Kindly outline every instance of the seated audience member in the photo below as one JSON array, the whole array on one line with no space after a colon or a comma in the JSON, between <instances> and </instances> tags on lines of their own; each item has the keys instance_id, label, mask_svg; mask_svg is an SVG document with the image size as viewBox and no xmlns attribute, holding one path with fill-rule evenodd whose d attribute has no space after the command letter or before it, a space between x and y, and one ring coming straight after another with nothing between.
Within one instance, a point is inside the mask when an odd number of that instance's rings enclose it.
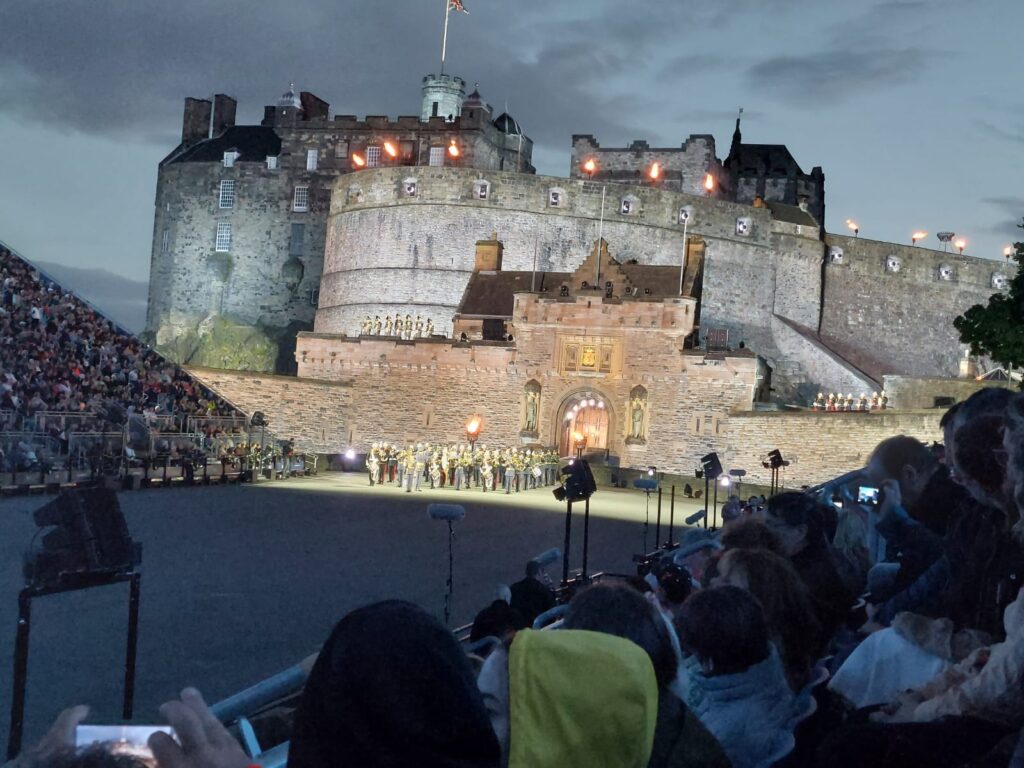
<instances>
[{"instance_id":1,"label":"seated audience member","mask_svg":"<svg viewBox=\"0 0 1024 768\"><path fill-rule=\"evenodd\" d=\"M525 578L511 585L511 608L518 613L526 626L531 626L533 622L540 614L553 607L556 601L552 591L541 579L542 567L534 560L529 560L526 565L526 573Z\"/></svg>"},{"instance_id":2,"label":"seated audience member","mask_svg":"<svg viewBox=\"0 0 1024 768\"><path fill-rule=\"evenodd\" d=\"M645 768L650 760L658 715L658 684L655 669L648 654L632 641L600 632L574 630L536 631L527 629L517 633L509 646L490 654L477 680L502 750L503 764L513 768ZM411 762L407 765L427 765L426 761Z\"/></svg>"},{"instance_id":3,"label":"seated audience member","mask_svg":"<svg viewBox=\"0 0 1024 768\"><path fill-rule=\"evenodd\" d=\"M675 679L677 670L677 656L670 627L649 599L624 583L599 583L580 592L571 601L563 624L564 629L600 632L624 638L635 643L647 653L653 665L659 692L658 715L653 748L649 768L673 768L729 765L722 748L700 722L668 688Z\"/></svg>"},{"instance_id":4,"label":"seated audience member","mask_svg":"<svg viewBox=\"0 0 1024 768\"><path fill-rule=\"evenodd\" d=\"M716 585L732 585L748 591L760 601L771 639L780 654L790 687L798 693L807 683L810 671L827 646L829 638L824 637L805 585L785 558L765 550L732 549L725 552L719 562Z\"/></svg>"},{"instance_id":5,"label":"seated audience member","mask_svg":"<svg viewBox=\"0 0 1024 768\"><path fill-rule=\"evenodd\" d=\"M782 541L767 525L763 519L756 517L748 517L737 522L722 532L720 539L721 545L725 550L736 549L763 549L780 555L784 554Z\"/></svg>"},{"instance_id":6,"label":"seated audience member","mask_svg":"<svg viewBox=\"0 0 1024 768\"><path fill-rule=\"evenodd\" d=\"M944 557L920 577L910 589L930 590L942 596L942 621L930 622L909 613L896 617L892 628L875 632L855 649L830 682L830 687L860 707L891 701L902 690L920 687L964 658L971 646L956 640L968 639L979 630L999 640L1003 635L1003 626L993 626L992 616L1004 616L1006 607L1016 596L1023 575L1019 543L1005 522L1017 516L1012 486L1012 463L1004 440L1008 428L1007 399L988 396L976 402L974 395L959 407L952 425L947 425L947 455L956 479L978 503L972 507L959 507L950 518ZM933 641L934 636L950 639L939 644ZM1003 410L994 413L989 409L994 403Z\"/></svg>"},{"instance_id":7,"label":"seated audience member","mask_svg":"<svg viewBox=\"0 0 1024 768\"><path fill-rule=\"evenodd\" d=\"M690 528L683 533L680 538L680 545L674 556L675 564L682 566L691 574L695 587L699 588L703 584L706 567L722 546L709 530L701 528Z\"/></svg>"},{"instance_id":8,"label":"seated audience member","mask_svg":"<svg viewBox=\"0 0 1024 768\"><path fill-rule=\"evenodd\" d=\"M464 768L493 768L499 764L499 748L469 662L449 630L420 608L404 601L385 601L353 611L339 622L324 645L308 679L296 714L288 761L289 768L331 768L347 764L364 768L399 766L447 766Z\"/></svg>"},{"instance_id":9,"label":"seated audience member","mask_svg":"<svg viewBox=\"0 0 1024 768\"><path fill-rule=\"evenodd\" d=\"M488 637L496 637L505 641L514 632L527 626L521 616L510 606L511 598L510 589L502 584L494 601L478 613L474 619L469 640L473 642Z\"/></svg>"},{"instance_id":10,"label":"seated audience member","mask_svg":"<svg viewBox=\"0 0 1024 768\"><path fill-rule=\"evenodd\" d=\"M886 562L876 567L873 574L882 569L888 574L883 581L875 577L869 584L873 603L880 603L907 588L943 554L942 537L945 533L947 520L953 508L969 500L964 490L952 481L947 470L924 444L911 437L899 436L884 441L876 447L867 465L870 482L881 490L876 528L888 544ZM936 610L937 606L920 606L927 612Z\"/></svg>"},{"instance_id":11,"label":"seated audience member","mask_svg":"<svg viewBox=\"0 0 1024 768\"><path fill-rule=\"evenodd\" d=\"M831 638L848 616L854 600L841 578L830 545L826 539L822 506L811 497L801 493L787 492L776 495L768 501L766 519L767 526L782 540L784 553L807 587L824 634Z\"/></svg>"},{"instance_id":12,"label":"seated audience member","mask_svg":"<svg viewBox=\"0 0 1024 768\"><path fill-rule=\"evenodd\" d=\"M695 592L685 603L676 623L683 652L688 655L685 702L720 743L735 768L750 768L769 765L792 745L792 731L789 724L794 714L794 696L786 680L782 664L771 643L761 606L748 591L732 586L721 586Z\"/></svg>"},{"instance_id":13,"label":"seated audience member","mask_svg":"<svg viewBox=\"0 0 1024 768\"><path fill-rule=\"evenodd\" d=\"M671 559L666 558L654 574L657 586L655 592L662 610L671 617L675 616L682 605L692 592L694 588L691 574L683 567L675 564Z\"/></svg>"}]
</instances>

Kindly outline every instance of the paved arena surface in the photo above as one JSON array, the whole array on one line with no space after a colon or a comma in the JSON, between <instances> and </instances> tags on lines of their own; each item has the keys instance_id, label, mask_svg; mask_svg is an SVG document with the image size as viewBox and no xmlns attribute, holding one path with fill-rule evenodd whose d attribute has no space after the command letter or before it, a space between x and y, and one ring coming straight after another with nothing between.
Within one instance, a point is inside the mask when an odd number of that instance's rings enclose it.
<instances>
[{"instance_id":1,"label":"paved arena surface","mask_svg":"<svg viewBox=\"0 0 1024 768\"><path fill-rule=\"evenodd\" d=\"M368 488L365 475L328 475L252 485L158 489L121 493L120 501L133 536L144 544L143 573L135 721L145 723L156 718L156 706L187 684L196 685L213 701L251 684L316 651L336 621L355 606L390 597L406 598L441 616L447 568L446 525L425 515L430 501L458 501L466 506L467 517L456 525L454 625L467 623L491 598L496 583L519 580L527 559L563 542L565 511L546 488L512 495L428 490L408 495L393 487ZM60 709L76 702L93 705L94 721L115 722L119 720L127 609L127 585L40 599L34 603L25 740L35 740ZM0 500L0 741L7 743L12 662L22 555L36 530L29 513L52 498L37 496ZM645 499L640 491L601 489L592 499L590 571L631 572L631 556L643 549ZM571 567L579 568L582 542L582 509L574 517ZM676 501L677 524L698 505ZM653 549L656 497L652 497L648 547ZM553 580L560 578L560 564L548 569ZM667 526L669 493L665 490L664 515Z\"/></svg>"}]
</instances>

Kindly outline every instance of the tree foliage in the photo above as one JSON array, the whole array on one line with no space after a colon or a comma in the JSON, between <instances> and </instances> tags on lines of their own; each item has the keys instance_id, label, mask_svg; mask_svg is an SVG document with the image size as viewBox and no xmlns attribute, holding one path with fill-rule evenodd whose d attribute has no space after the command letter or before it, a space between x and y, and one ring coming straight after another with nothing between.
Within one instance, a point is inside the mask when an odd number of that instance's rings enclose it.
<instances>
[{"instance_id":1,"label":"tree foliage","mask_svg":"<svg viewBox=\"0 0 1024 768\"><path fill-rule=\"evenodd\" d=\"M1008 290L995 293L987 303L974 305L954 320L954 326L959 333L961 342L969 345L973 355L985 355L1009 370L1024 367L1024 242L1016 242L1012 259L1017 263L1017 271L1011 282ZM1024 229L1024 218L1018 227Z\"/></svg>"}]
</instances>

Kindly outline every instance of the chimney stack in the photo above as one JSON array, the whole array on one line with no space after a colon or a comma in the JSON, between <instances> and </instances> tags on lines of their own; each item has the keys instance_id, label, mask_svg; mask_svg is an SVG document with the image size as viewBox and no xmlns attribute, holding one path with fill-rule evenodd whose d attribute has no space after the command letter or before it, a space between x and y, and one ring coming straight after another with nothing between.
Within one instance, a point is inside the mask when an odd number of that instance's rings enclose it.
<instances>
[{"instance_id":1,"label":"chimney stack","mask_svg":"<svg viewBox=\"0 0 1024 768\"><path fill-rule=\"evenodd\" d=\"M237 101L231 97L223 94L216 94L214 97L212 131L212 136L218 136L228 129L235 126Z\"/></svg>"},{"instance_id":2,"label":"chimney stack","mask_svg":"<svg viewBox=\"0 0 1024 768\"><path fill-rule=\"evenodd\" d=\"M212 105L209 100L190 98L185 98L181 143L187 146L208 138Z\"/></svg>"},{"instance_id":3,"label":"chimney stack","mask_svg":"<svg viewBox=\"0 0 1024 768\"><path fill-rule=\"evenodd\" d=\"M489 240L481 240L476 242L475 260L474 271L478 272L485 271L500 271L502 267L503 249L503 243L497 239L496 231Z\"/></svg>"}]
</instances>

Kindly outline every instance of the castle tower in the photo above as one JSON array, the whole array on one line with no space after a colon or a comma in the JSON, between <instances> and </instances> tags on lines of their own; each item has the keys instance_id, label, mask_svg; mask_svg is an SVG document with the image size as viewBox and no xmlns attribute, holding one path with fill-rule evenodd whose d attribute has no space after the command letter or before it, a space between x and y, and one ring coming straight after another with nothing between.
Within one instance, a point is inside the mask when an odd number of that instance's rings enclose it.
<instances>
[{"instance_id":1,"label":"castle tower","mask_svg":"<svg viewBox=\"0 0 1024 768\"><path fill-rule=\"evenodd\" d=\"M423 77L422 96L421 122L426 122L432 117L452 118L457 117L461 114L462 105L465 98L465 80L456 76L442 74L438 75L431 74Z\"/></svg>"}]
</instances>

